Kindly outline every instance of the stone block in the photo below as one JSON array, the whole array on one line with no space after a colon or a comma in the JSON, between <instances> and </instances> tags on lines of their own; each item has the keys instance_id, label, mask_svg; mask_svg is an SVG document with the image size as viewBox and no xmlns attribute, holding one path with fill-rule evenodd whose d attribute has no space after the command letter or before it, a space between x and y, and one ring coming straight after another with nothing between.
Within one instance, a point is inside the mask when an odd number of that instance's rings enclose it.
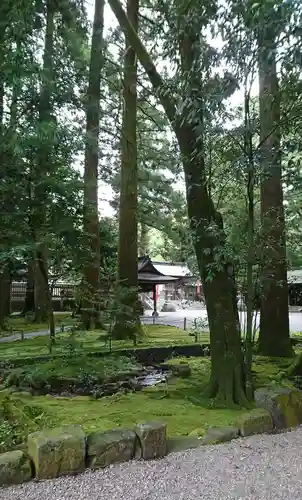
<instances>
[{"instance_id":1,"label":"stone block","mask_svg":"<svg viewBox=\"0 0 302 500\"><path fill-rule=\"evenodd\" d=\"M224 427L213 427L209 428L201 440L201 444L206 445L212 445L226 442L230 441L239 437L239 431L238 427L232 426L226 426Z\"/></svg>"},{"instance_id":2,"label":"stone block","mask_svg":"<svg viewBox=\"0 0 302 500\"><path fill-rule=\"evenodd\" d=\"M0 454L0 486L10 485L15 484L20 484L24 482L29 481L32 477L32 471L31 464L29 459L22 451L16 450Z\"/></svg>"},{"instance_id":3,"label":"stone block","mask_svg":"<svg viewBox=\"0 0 302 500\"><path fill-rule=\"evenodd\" d=\"M171 371L172 375L173 375L177 377L186 378L191 376L191 368L189 364L185 363L173 364L165 363L163 366L169 370Z\"/></svg>"},{"instance_id":4,"label":"stone block","mask_svg":"<svg viewBox=\"0 0 302 500\"><path fill-rule=\"evenodd\" d=\"M59 428L49 429L33 433L28 436L28 452L34 464L36 479L44 479L53 478L68 474L75 474L84 471L85 467L86 445L86 441L84 432L80 426L72 425Z\"/></svg>"},{"instance_id":5,"label":"stone block","mask_svg":"<svg viewBox=\"0 0 302 500\"><path fill-rule=\"evenodd\" d=\"M112 464L131 460L134 457L136 437L135 431L123 429L115 429L104 432L92 432L87 438L87 444L88 466L91 468L98 468L105 467Z\"/></svg>"},{"instance_id":6,"label":"stone block","mask_svg":"<svg viewBox=\"0 0 302 500\"><path fill-rule=\"evenodd\" d=\"M257 407L267 409L270 413L272 417L274 426L277 430L288 428L292 428L302 424L302 391L296 389L282 388L260 388L255 391L255 401Z\"/></svg>"},{"instance_id":7,"label":"stone block","mask_svg":"<svg viewBox=\"0 0 302 500\"><path fill-rule=\"evenodd\" d=\"M136 452L136 458L142 458L146 460L158 458L166 456L167 450L167 428L165 424L158 422L148 422L144 423L136 424L135 431L139 441L140 449L140 454Z\"/></svg>"},{"instance_id":8,"label":"stone block","mask_svg":"<svg viewBox=\"0 0 302 500\"><path fill-rule=\"evenodd\" d=\"M243 437L252 435L257 434L261 434L273 431L273 421L270 413L266 409L262 408L256 408L247 413L243 414L238 420L238 425L240 433Z\"/></svg>"}]
</instances>

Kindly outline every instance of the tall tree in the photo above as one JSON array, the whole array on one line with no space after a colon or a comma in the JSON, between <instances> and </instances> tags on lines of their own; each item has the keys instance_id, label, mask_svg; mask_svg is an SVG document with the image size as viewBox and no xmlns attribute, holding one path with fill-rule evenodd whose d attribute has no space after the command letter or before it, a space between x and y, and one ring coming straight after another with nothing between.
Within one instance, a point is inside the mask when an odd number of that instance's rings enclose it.
<instances>
[{"instance_id":1,"label":"tall tree","mask_svg":"<svg viewBox=\"0 0 302 500\"><path fill-rule=\"evenodd\" d=\"M86 132L84 176L84 231L87 244L87 249L83 271L85 293L82 303L82 318L86 328L90 329L93 325L98 326L100 322L100 250L99 227L98 202L98 173L100 105L101 81L101 74L103 67L103 37L104 15L104 0L95 0L95 7L89 69L89 79L87 91L86 112Z\"/></svg>"},{"instance_id":2,"label":"tall tree","mask_svg":"<svg viewBox=\"0 0 302 500\"><path fill-rule=\"evenodd\" d=\"M166 82L162 78L149 54L131 24L119 0L108 1L122 28L136 52L138 58L147 73L154 90L157 94L176 135L182 156L185 177L188 213L200 275L203 281L210 329L211 347L211 377L209 391L210 395L225 403L230 404L234 402L246 404L243 356L241 348L240 332L238 328L236 302L234 298L234 280L232 264L229 260L221 214L217 212L208 189L206 176L203 137L203 116L202 71L200 64L204 42L200 23L212 13L212 5L205 14L203 2L197 2L180 5L176 10L174 20L176 19L172 36L177 37L181 62L180 73L182 77L180 102L176 101Z\"/></svg>"},{"instance_id":3,"label":"tall tree","mask_svg":"<svg viewBox=\"0 0 302 500\"><path fill-rule=\"evenodd\" d=\"M44 203L46 191L45 186L45 177L49 174L53 174L53 149L48 137L51 137L55 123L52 100L53 96L54 76L53 76L55 18L57 8L54 0L46 0L46 21L44 47L42 77L38 108L39 114L38 122L40 139L37 148L36 169L40 178L42 177L44 181L35 183L35 188L33 192L33 199L31 221L32 236L35 246L35 302L36 306L35 313L37 322L45 322L48 320L50 327L50 345L54 343L55 330L51 294L49 289L48 276L47 251L47 246L45 230L45 223L46 213L44 207Z\"/></svg>"},{"instance_id":4,"label":"tall tree","mask_svg":"<svg viewBox=\"0 0 302 500\"><path fill-rule=\"evenodd\" d=\"M280 99L280 93L277 73L276 56L277 52L276 41L276 19L273 23L266 10L262 15L259 25L258 40L259 88L260 140L260 162L262 175L261 182L261 206L262 242L261 255L262 259L261 284L261 312L260 319L259 352L264 355L273 356L291 356L293 352L290 340L289 331L288 296L285 229L282 180L281 160Z\"/></svg>"},{"instance_id":5,"label":"tall tree","mask_svg":"<svg viewBox=\"0 0 302 500\"><path fill-rule=\"evenodd\" d=\"M140 324L138 301L138 275L137 271L138 257L138 224L137 219L138 197L137 135L137 58L134 50L126 36L125 45L123 89L123 112L121 136L121 172L119 210L119 234L118 257L118 280L120 288L119 304L113 333L115 337L126 337L135 339L139 332ZM127 0L127 16L133 28L137 33L138 27L139 4L138 0Z\"/></svg>"}]
</instances>

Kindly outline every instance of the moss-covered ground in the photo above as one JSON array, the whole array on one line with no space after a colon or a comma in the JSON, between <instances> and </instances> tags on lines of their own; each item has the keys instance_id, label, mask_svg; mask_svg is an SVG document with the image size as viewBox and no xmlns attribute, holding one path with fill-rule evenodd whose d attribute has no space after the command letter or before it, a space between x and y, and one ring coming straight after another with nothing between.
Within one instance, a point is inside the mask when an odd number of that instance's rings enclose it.
<instances>
[{"instance_id":1,"label":"moss-covered ground","mask_svg":"<svg viewBox=\"0 0 302 500\"><path fill-rule=\"evenodd\" d=\"M20 333L35 332L48 329L48 323L42 323L34 322L31 316L12 316L6 320L5 330L0 330L0 337L9 336ZM65 312L67 313L54 313L55 317L56 326L60 326L62 323L71 324L75 322L71 317L71 313Z\"/></svg>"},{"instance_id":2,"label":"moss-covered ground","mask_svg":"<svg viewBox=\"0 0 302 500\"><path fill-rule=\"evenodd\" d=\"M73 349L80 350L84 352L109 351L109 343L106 337L106 332L93 330L87 332L79 331L71 336L69 332L56 334L56 344L53 350L53 355L58 354L64 354ZM148 347L191 344L196 340L189 334L190 332L171 326L155 325L144 325L144 335L137 347ZM48 336L43 336L23 340L0 344L0 360L27 357L41 356L49 354L49 340ZM129 341L112 341L112 351L128 348L133 348L133 342ZM209 335L205 333L197 340L201 343L209 343Z\"/></svg>"},{"instance_id":3,"label":"moss-covered ground","mask_svg":"<svg viewBox=\"0 0 302 500\"><path fill-rule=\"evenodd\" d=\"M21 367L13 368L4 365L1 370L4 384L7 387L17 387L25 390L29 388L39 389L49 387L52 379L70 379L78 381L81 387L88 385L99 384L114 377L120 377L126 374L136 373L144 368L132 358L124 356L117 356L111 355L99 358L97 357L80 356L74 355L61 358L53 358L44 362L29 364L25 364Z\"/></svg>"},{"instance_id":4,"label":"moss-covered ground","mask_svg":"<svg viewBox=\"0 0 302 500\"><path fill-rule=\"evenodd\" d=\"M34 397L17 396L27 412L33 411L37 415L34 424L41 427L74 423L82 425L86 431L110 429L116 427L131 427L139 421L152 420L159 420L167 423L169 436L195 434L201 435L211 426L232 424L245 409L239 408L230 409L213 407L212 402L203 395L209 379L210 369L210 358L196 358L182 359L178 358L168 361L174 363L185 362L190 364L192 375L188 378L174 378L165 383L133 393L118 393L113 396L98 399L77 396L72 398L54 397L49 395ZM90 373L102 372L105 377L112 374L137 368L137 364L130 359L113 357L105 358L88 358L87 354L92 351L109 350L103 338L104 332L91 331L86 333L80 332L71 338L68 333L57 335L57 342L53 358L46 362L43 367L36 365L37 370L48 371L69 377L83 370ZM290 385L289 381L282 377L292 360L286 359L273 359L254 356L253 373L255 387L285 384ZM162 346L166 345L187 344L194 342L188 331L166 326L151 325L144 328L145 335L138 347ZM45 336L0 345L0 361L29 356L40 356L48 353L48 340ZM5 443L8 430L6 420L0 420L0 442ZM130 342L113 342L113 351L123 348L134 348ZM23 438L30 429L22 428L18 435ZM65 354L63 361L56 358L56 354ZM209 340L206 334L199 340L203 343Z\"/></svg>"},{"instance_id":5,"label":"moss-covered ground","mask_svg":"<svg viewBox=\"0 0 302 500\"><path fill-rule=\"evenodd\" d=\"M209 358L178 359L168 361L174 363L184 362L189 363L192 371L191 378L175 378L165 383L134 393L118 393L113 396L96 399L78 396L70 398L54 397L49 395L20 399L25 404L39 408L43 416L41 423L45 427L45 419L50 425L81 424L86 431L111 429L117 427L131 427L137 422L149 420L158 420L167 423L169 436L196 434L201 435L211 426L231 425L246 410L238 407L233 409L212 407L210 400L203 396L203 392L209 379L210 363ZM271 359L256 357L253 368L255 387L284 384L279 378L280 372L284 371L291 361L286 359Z\"/></svg>"}]
</instances>

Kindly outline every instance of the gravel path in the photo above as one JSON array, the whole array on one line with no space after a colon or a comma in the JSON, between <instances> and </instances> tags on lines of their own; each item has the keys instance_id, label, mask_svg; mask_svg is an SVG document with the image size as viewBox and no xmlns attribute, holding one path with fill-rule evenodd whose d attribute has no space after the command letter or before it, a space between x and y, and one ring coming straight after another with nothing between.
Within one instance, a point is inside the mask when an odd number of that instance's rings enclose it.
<instances>
[{"instance_id":1,"label":"gravel path","mask_svg":"<svg viewBox=\"0 0 302 500\"><path fill-rule=\"evenodd\" d=\"M269 436L256 436L213 447L205 447L180 453L172 454L162 460L147 462L131 462L95 472L90 472L74 477L68 477L37 483L32 482L19 487L0 489L0 500L196 500L238 500L242 499L253 500L302 500L302 462L301 458L302 442L302 427L291 432Z\"/></svg>"}]
</instances>

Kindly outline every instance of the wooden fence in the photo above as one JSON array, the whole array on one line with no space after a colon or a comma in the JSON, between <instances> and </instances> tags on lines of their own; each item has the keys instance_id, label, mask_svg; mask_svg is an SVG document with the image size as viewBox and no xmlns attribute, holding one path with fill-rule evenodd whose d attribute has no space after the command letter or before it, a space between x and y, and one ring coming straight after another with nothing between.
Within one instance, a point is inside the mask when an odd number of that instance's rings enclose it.
<instances>
[{"instance_id":1,"label":"wooden fence","mask_svg":"<svg viewBox=\"0 0 302 500\"><path fill-rule=\"evenodd\" d=\"M74 299L76 289L76 285L63 283L55 283L53 286L50 282L50 288L52 292L52 299L61 299L63 295L62 291L64 293L64 298ZM26 295L26 291L27 283L25 282L12 282L11 289L11 300L24 300Z\"/></svg>"}]
</instances>

